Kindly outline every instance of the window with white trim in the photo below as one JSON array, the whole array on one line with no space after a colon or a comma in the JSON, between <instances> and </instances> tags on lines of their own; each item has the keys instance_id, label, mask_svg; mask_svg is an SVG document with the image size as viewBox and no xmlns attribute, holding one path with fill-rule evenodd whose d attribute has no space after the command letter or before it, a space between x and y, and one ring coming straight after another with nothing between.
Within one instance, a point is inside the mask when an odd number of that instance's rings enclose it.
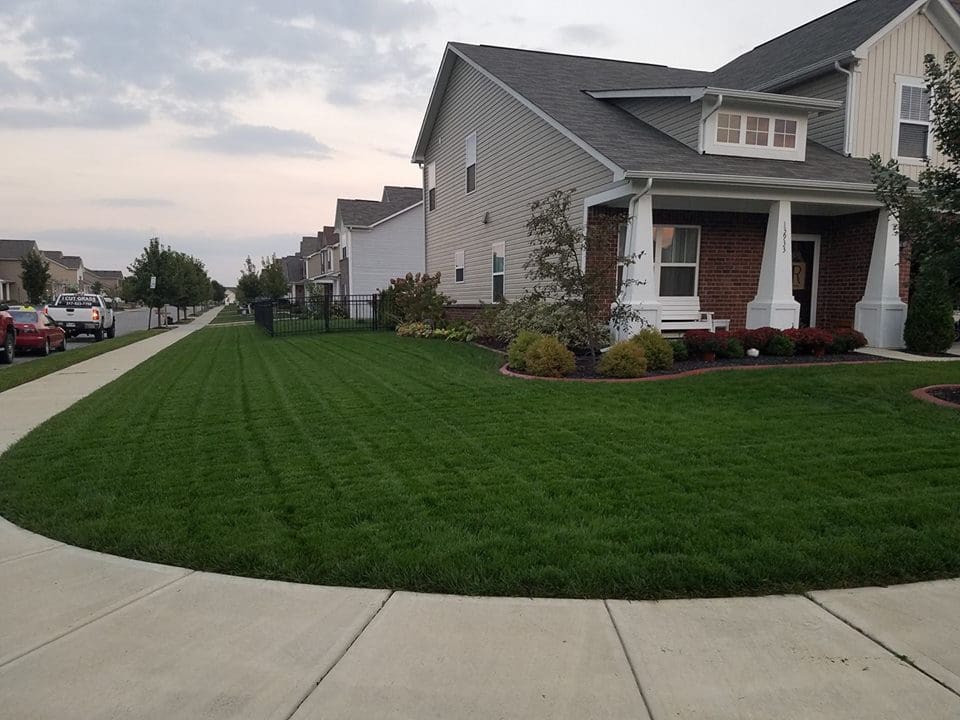
<instances>
[{"instance_id":1,"label":"window with white trim","mask_svg":"<svg viewBox=\"0 0 960 720\"><path fill-rule=\"evenodd\" d=\"M769 135L770 119L766 117L748 115L746 118L746 123L745 144L750 145L765 147L769 144Z\"/></svg>"},{"instance_id":2,"label":"window with white trim","mask_svg":"<svg viewBox=\"0 0 960 720\"><path fill-rule=\"evenodd\" d=\"M504 298L505 264L505 243L501 242L492 244L492 302L501 302Z\"/></svg>"},{"instance_id":3,"label":"window with white trim","mask_svg":"<svg viewBox=\"0 0 960 720\"><path fill-rule=\"evenodd\" d=\"M695 226L654 226L654 264L659 277L659 296L664 297L693 297L697 295L699 255L700 228Z\"/></svg>"},{"instance_id":4,"label":"window with white trim","mask_svg":"<svg viewBox=\"0 0 960 720\"><path fill-rule=\"evenodd\" d=\"M717 127L717 142L724 143L740 144L741 118L740 114L719 113Z\"/></svg>"},{"instance_id":5,"label":"window with white trim","mask_svg":"<svg viewBox=\"0 0 960 720\"><path fill-rule=\"evenodd\" d=\"M476 187L477 142L477 136L475 132L467 136L465 143L466 184L466 192L470 193L474 191Z\"/></svg>"},{"instance_id":6,"label":"window with white trim","mask_svg":"<svg viewBox=\"0 0 960 720\"><path fill-rule=\"evenodd\" d=\"M465 251L461 250L455 252L455 282L460 283L464 282L465 262Z\"/></svg>"},{"instance_id":7,"label":"window with white trim","mask_svg":"<svg viewBox=\"0 0 960 720\"><path fill-rule=\"evenodd\" d=\"M428 210L436 210L436 164L432 162L427 165Z\"/></svg>"},{"instance_id":8,"label":"window with white trim","mask_svg":"<svg viewBox=\"0 0 960 720\"><path fill-rule=\"evenodd\" d=\"M897 157L902 159L923 160L928 156L931 126L930 113L930 93L922 84L910 84L905 82L899 84L897 144L896 149Z\"/></svg>"},{"instance_id":9,"label":"window with white trim","mask_svg":"<svg viewBox=\"0 0 960 720\"><path fill-rule=\"evenodd\" d=\"M774 123L773 147L778 148L783 148L794 149L796 146L797 138L798 124L796 120L776 119Z\"/></svg>"}]
</instances>

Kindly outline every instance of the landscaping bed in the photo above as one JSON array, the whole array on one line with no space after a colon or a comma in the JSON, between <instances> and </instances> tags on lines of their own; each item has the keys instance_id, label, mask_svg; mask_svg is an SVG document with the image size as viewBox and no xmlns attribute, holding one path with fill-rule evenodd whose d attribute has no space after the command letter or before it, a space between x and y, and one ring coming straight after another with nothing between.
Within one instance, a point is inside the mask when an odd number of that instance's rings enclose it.
<instances>
[{"instance_id":1,"label":"landscaping bed","mask_svg":"<svg viewBox=\"0 0 960 720\"><path fill-rule=\"evenodd\" d=\"M270 338L251 326L192 334L33 431L2 457L0 514L26 528L68 543L119 555L202 570L310 583L485 595L632 598L698 597L793 592L822 588L895 583L960 576L960 479L954 471L960 421L910 396L911 389L956 382L956 366L948 363L831 363L797 370L713 373L685 381L615 384L517 382L498 374L504 358L471 345L373 332ZM90 427L99 428L112 442L90 443Z\"/></svg>"},{"instance_id":2,"label":"landscaping bed","mask_svg":"<svg viewBox=\"0 0 960 720\"><path fill-rule=\"evenodd\" d=\"M955 405L960 409L960 385L954 385L952 386L943 386L932 389L928 391L929 394L941 400Z\"/></svg>"}]
</instances>

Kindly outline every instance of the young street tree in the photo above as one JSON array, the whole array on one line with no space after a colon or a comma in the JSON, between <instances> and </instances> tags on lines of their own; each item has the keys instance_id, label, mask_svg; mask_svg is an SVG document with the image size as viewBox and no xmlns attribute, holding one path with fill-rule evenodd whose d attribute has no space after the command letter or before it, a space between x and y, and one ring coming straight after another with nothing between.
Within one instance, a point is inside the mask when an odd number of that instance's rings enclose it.
<instances>
[{"instance_id":1,"label":"young street tree","mask_svg":"<svg viewBox=\"0 0 960 720\"><path fill-rule=\"evenodd\" d=\"M260 290L263 295L270 298L275 301L287 296L289 292L289 285L284 272L282 262L274 255L269 260L265 259L262 260L262 269L260 273Z\"/></svg>"},{"instance_id":2,"label":"young street tree","mask_svg":"<svg viewBox=\"0 0 960 720\"><path fill-rule=\"evenodd\" d=\"M49 271L49 264L43 257L39 251L34 247L21 260L21 278L23 287L27 294L30 303L35 305L41 303L51 279Z\"/></svg>"},{"instance_id":3,"label":"young street tree","mask_svg":"<svg viewBox=\"0 0 960 720\"><path fill-rule=\"evenodd\" d=\"M226 296L226 291L223 285L214 279L210 281L211 299L217 303L222 303Z\"/></svg>"},{"instance_id":4,"label":"young street tree","mask_svg":"<svg viewBox=\"0 0 960 720\"><path fill-rule=\"evenodd\" d=\"M241 303L251 303L258 299L261 295L261 288L259 275L251 258L248 256L245 261L244 268L237 282L237 300Z\"/></svg>"},{"instance_id":5,"label":"young street tree","mask_svg":"<svg viewBox=\"0 0 960 720\"><path fill-rule=\"evenodd\" d=\"M960 164L960 64L956 54L950 52L941 65L932 54L925 57L925 72L929 94L933 137L939 151L948 159L938 167L928 167L922 171L916 186L902 174L896 161L885 163L876 155L871 159L878 196L898 222L902 237L909 240L911 260L911 300L908 310L906 339L909 348L924 352L947 350L952 333L952 307L960 298Z\"/></svg>"}]
</instances>

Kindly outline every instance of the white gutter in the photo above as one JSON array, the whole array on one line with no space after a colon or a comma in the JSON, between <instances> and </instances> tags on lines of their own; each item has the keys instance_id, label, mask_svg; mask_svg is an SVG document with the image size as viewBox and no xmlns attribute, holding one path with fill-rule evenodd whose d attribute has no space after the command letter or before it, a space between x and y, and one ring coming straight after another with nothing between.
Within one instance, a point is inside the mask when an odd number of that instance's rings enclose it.
<instances>
[{"instance_id":1,"label":"white gutter","mask_svg":"<svg viewBox=\"0 0 960 720\"><path fill-rule=\"evenodd\" d=\"M844 132L844 139L843 154L849 157L852 156L853 112L853 86L855 79L854 72L841 66L840 62L836 61L834 66L837 71L847 76L846 97L845 103Z\"/></svg>"},{"instance_id":2,"label":"white gutter","mask_svg":"<svg viewBox=\"0 0 960 720\"><path fill-rule=\"evenodd\" d=\"M855 183L819 180L792 179L696 173L670 172L627 172L625 176L629 179L647 178L651 180L674 181L731 185L744 185L760 187L807 189L870 193L875 192L875 187L873 183Z\"/></svg>"},{"instance_id":3,"label":"white gutter","mask_svg":"<svg viewBox=\"0 0 960 720\"><path fill-rule=\"evenodd\" d=\"M700 124L699 150L700 154L705 154L706 126L709 118L719 110L723 103L724 99L724 95L722 93L717 96L716 104L708 111L704 115Z\"/></svg>"}]
</instances>

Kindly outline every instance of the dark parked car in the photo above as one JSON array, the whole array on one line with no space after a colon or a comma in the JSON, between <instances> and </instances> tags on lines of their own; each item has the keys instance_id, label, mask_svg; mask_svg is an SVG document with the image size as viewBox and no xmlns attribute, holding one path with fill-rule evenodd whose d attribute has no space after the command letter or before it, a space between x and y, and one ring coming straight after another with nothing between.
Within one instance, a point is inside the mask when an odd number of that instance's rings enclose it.
<instances>
[{"instance_id":1,"label":"dark parked car","mask_svg":"<svg viewBox=\"0 0 960 720\"><path fill-rule=\"evenodd\" d=\"M42 312L32 308L11 308L9 312L12 316L16 330L16 347L18 351L23 350L38 351L45 355L49 355L52 349L66 351L66 333L50 317Z\"/></svg>"}]
</instances>

